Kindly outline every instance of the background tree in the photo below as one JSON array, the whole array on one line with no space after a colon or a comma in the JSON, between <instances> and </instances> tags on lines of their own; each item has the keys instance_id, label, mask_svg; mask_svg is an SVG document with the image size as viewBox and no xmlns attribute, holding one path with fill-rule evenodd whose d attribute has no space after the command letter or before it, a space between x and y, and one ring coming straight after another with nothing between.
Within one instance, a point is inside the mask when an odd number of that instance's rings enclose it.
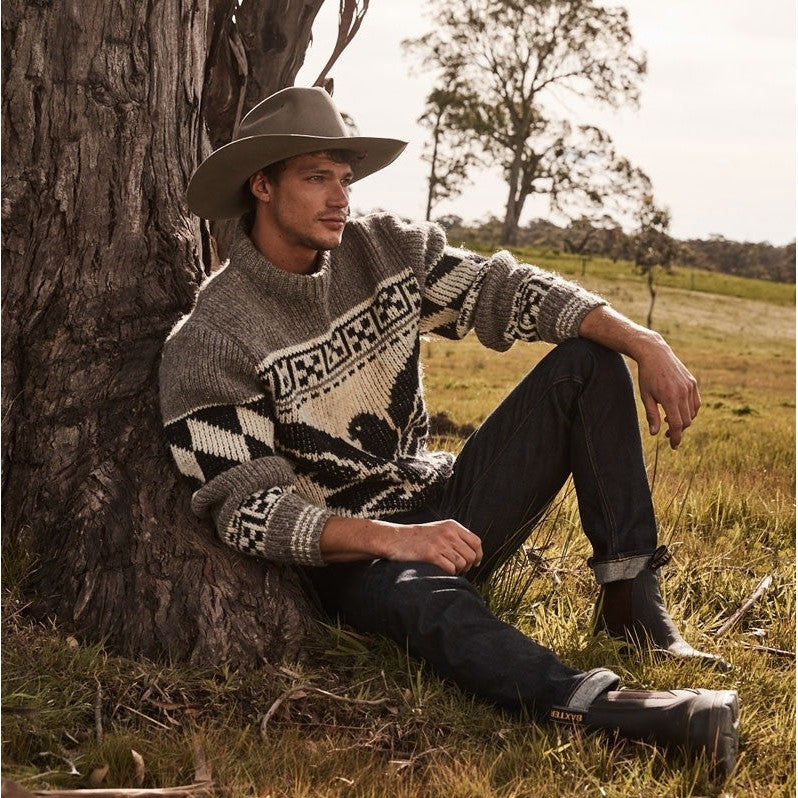
<instances>
[{"instance_id":1,"label":"background tree","mask_svg":"<svg viewBox=\"0 0 798 798\"><path fill-rule=\"evenodd\" d=\"M586 273L587 260L591 251L591 246L598 242L604 232L614 227L614 222L610 216L606 214L596 219L583 215L576 219L572 220L563 232L563 251L579 255L581 259L581 272L584 277Z\"/></svg>"},{"instance_id":2,"label":"background tree","mask_svg":"<svg viewBox=\"0 0 798 798\"><path fill-rule=\"evenodd\" d=\"M638 228L633 240L634 263L640 273L645 275L650 297L650 303L647 316L647 327L652 329L653 310L656 297L655 271L658 267L667 272L671 272L671 265L678 251L678 243L669 235L670 223L670 214L668 210L655 204L652 196L648 195L644 199L638 211Z\"/></svg>"},{"instance_id":3,"label":"background tree","mask_svg":"<svg viewBox=\"0 0 798 798\"><path fill-rule=\"evenodd\" d=\"M310 40L312 22L324 0L165 0L159 3L32 3L10 0L2 5L3 195L3 544L25 547L34 559L32 609L95 642L102 639L119 652L247 666L297 653L310 616L295 572L241 556L218 542L210 527L191 518L188 486L180 480L167 451L159 418L157 372L162 342L176 319L190 308L196 289L213 261L211 227L188 214L182 196L191 173L213 146L229 139L242 114L257 100L292 83ZM365 13L367 2L340 0L338 53Z\"/></svg>"},{"instance_id":4,"label":"background tree","mask_svg":"<svg viewBox=\"0 0 798 798\"><path fill-rule=\"evenodd\" d=\"M467 112L473 100L468 90L452 78L447 80L447 87L433 89L427 97L425 109L418 122L429 130L431 138L425 144L421 159L430 165L425 220L430 220L433 207L440 201L459 195L467 182L470 169L480 163L473 136L464 122L460 117Z\"/></svg>"},{"instance_id":5,"label":"background tree","mask_svg":"<svg viewBox=\"0 0 798 798\"><path fill-rule=\"evenodd\" d=\"M557 115L551 108L567 94L587 99L596 104L614 108L638 102L639 84L646 72L645 56L634 49L626 9L606 7L593 0L531 0L521 3L511 0L436 0L432 3L434 31L407 43L407 47L421 58L424 66L438 73L437 89L446 90L451 74L474 89L467 112L456 117L478 140L484 153L501 164L509 188L502 233L502 243L514 243L523 206L532 193L546 194L553 209L574 216L576 208L591 213L606 206L610 200L624 206L623 197L640 196L648 189L644 176L616 152L607 133L591 125L575 125Z\"/></svg>"}]
</instances>

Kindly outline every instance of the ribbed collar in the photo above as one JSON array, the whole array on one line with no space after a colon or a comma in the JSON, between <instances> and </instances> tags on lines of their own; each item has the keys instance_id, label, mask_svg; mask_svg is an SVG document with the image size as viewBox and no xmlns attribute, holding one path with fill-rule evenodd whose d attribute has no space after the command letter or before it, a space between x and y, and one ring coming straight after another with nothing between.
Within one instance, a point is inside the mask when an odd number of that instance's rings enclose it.
<instances>
[{"instance_id":1,"label":"ribbed collar","mask_svg":"<svg viewBox=\"0 0 798 798\"><path fill-rule=\"evenodd\" d=\"M330 278L330 251L320 252L318 269L311 274L296 274L275 266L258 251L248 234L245 218L243 216L236 229L230 251L230 266L244 274L257 285L287 297L291 296L316 300L327 296Z\"/></svg>"}]
</instances>

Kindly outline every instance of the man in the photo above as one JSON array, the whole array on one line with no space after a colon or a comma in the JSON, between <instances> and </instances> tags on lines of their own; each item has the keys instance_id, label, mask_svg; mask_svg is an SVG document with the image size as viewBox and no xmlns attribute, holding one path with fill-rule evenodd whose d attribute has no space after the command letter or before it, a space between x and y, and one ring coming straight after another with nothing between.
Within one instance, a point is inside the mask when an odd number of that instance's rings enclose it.
<instances>
[{"instance_id":1,"label":"man","mask_svg":"<svg viewBox=\"0 0 798 798\"><path fill-rule=\"evenodd\" d=\"M594 550L589 562L600 585L597 624L614 636L649 644L672 656L725 666L717 657L696 651L681 638L662 603L656 572L670 556L657 542L630 377L619 352L637 360L640 390L652 435L660 430L662 407L671 447L677 448L700 407L697 383L659 335L639 327L578 286L500 253L488 258L448 246L436 224L409 225L386 213L349 221L349 184L391 163L406 145L398 140L351 137L328 95L320 89L288 88L266 99L244 117L237 137L200 164L186 195L192 211L207 218L241 218L227 267L202 286L193 311L176 326L165 345L161 370L162 409L168 439L179 468L194 484L193 510L213 517L222 540L242 551L305 567L326 610L362 631L388 635L463 688L503 708L706 752L724 773L732 770L737 750L738 701L735 691L681 690L659 693L618 691L619 677L603 667L580 673L490 613L474 587L510 556L572 473L584 528ZM419 369L419 336L430 332L458 340L472 330L487 347L503 351L516 340L544 340L559 344L482 424L456 458L426 449L427 421Z\"/></svg>"}]
</instances>

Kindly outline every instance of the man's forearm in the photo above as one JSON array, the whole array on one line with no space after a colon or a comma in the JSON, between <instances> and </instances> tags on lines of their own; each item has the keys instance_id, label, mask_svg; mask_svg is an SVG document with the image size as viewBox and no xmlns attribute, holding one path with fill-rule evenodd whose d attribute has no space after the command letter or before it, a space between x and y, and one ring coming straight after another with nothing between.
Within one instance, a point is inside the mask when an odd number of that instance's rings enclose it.
<instances>
[{"instance_id":1,"label":"man's forearm","mask_svg":"<svg viewBox=\"0 0 798 798\"><path fill-rule=\"evenodd\" d=\"M325 562L333 563L348 562L373 558L384 557L399 533L397 527L388 522L363 518L351 518L339 516L332 516L326 522L320 540L320 551Z\"/></svg>"},{"instance_id":2,"label":"man's forearm","mask_svg":"<svg viewBox=\"0 0 798 798\"><path fill-rule=\"evenodd\" d=\"M328 563L338 563L377 558L403 562L423 561L436 565L446 572L452 574L465 572L481 563L482 553L481 541L478 537L453 519L446 519L417 524L400 524L377 520L332 516L326 521L320 540L320 550L323 560Z\"/></svg>"},{"instance_id":3,"label":"man's forearm","mask_svg":"<svg viewBox=\"0 0 798 798\"><path fill-rule=\"evenodd\" d=\"M629 356L638 361L652 348L668 348L667 344L660 334L644 327L630 320L608 306L600 306L589 311L584 317L579 327L579 336L592 340L613 350Z\"/></svg>"}]
</instances>

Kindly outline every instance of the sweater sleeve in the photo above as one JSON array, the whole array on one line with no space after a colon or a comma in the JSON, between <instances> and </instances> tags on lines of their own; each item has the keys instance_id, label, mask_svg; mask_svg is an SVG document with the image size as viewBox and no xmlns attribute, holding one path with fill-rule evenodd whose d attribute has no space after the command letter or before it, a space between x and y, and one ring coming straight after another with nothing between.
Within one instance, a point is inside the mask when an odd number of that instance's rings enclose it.
<instances>
[{"instance_id":1,"label":"sweater sleeve","mask_svg":"<svg viewBox=\"0 0 798 798\"><path fill-rule=\"evenodd\" d=\"M184 329L173 333L164 348L160 371L161 408L168 444L180 472L189 479L194 489L191 505L196 515L212 517L221 540L241 551L274 561L323 566L319 542L323 526L332 513L309 502L297 493L295 475L289 462L274 451L274 407L270 396L265 392L248 357L236 344L214 333Z\"/></svg>"},{"instance_id":2,"label":"sweater sleeve","mask_svg":"<svg viewBox=\"0 0 798 798\"><path fill-rule=\"evenodd\" d=\"M388 214L371 216L366 222L391 241L399 258L412 266L420 285L422 297L420 328L421 334L432 333L454 339L463 338L472 328L483 345L499 351L507 350L515 340L558 342L577 336L581 321L590 310L606 303L602 298L555 274L531 265L520 263L507 251L501 251L488 258L465 249L448 246L442 229L434 223L409 224Z\"/></svg>"},{"instance_id":3,"label":"sweater sleeve","mask_svg":"<svg viewBox=\"0 0 798 798\"><path fill-rule=\"evenodd\" d=\"M472 328L483 345L499 351L507 350L515 340L558 342L577 336L581 321L590 310L606 303L602 298L587 291L577 284L535 266L518 263L509 252L501 251L488 258L464 249L446 246L438 260L427 270L422 295L421 330L456 339L463 338Z\"/></svg>"}]
</instances>

